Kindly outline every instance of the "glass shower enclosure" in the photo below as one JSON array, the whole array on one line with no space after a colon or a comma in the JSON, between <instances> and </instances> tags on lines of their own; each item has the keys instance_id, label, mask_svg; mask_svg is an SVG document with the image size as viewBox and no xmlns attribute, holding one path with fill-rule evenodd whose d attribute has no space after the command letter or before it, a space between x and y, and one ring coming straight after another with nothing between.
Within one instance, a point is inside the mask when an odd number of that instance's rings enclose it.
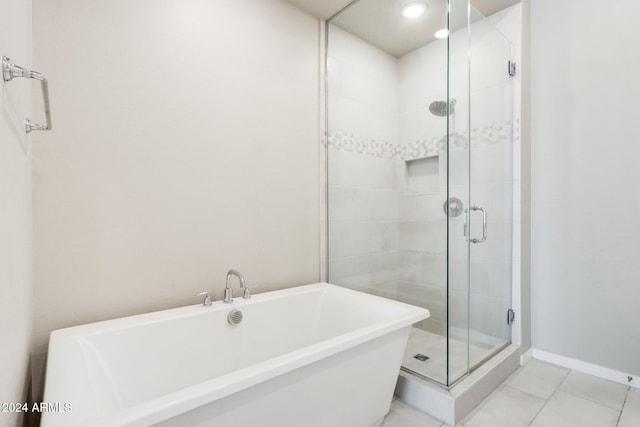
<instances>
[{"instance_id":1,"label":"glass shower enclosure","mask_svg":"<svg viewBox=\"0 0 640 427\"><path fill-rule=\"evenodd\" d=\"M511 306L513 149L513 88L508 66L512 53L511 42L466 0L360 0L352 3L326 23L326 114L328 282L430 309L431 317L413 327L401 369L448 388L510 342L509 310Z\"/></svg>"}]
</instances>

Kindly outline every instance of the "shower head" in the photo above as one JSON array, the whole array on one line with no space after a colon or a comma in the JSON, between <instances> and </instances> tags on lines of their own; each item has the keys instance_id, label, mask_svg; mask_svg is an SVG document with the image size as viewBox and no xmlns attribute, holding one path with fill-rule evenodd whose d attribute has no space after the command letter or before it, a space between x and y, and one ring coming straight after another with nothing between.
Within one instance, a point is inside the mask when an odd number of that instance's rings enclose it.
<instances>
[{"instance_id":1,"label":"shower head","mask_svg":"<svg viewBox=\"0 0 640 427\"><path fill-rule=\"evenodd\" d=\"M456 103L456 99L451 99L449 106L449 113L447 110L447 101L436 101L432 102L429 106L429 111L436 116L441 117L446 117L447 113L452 114L454 113Z\"/></svg>"}]
</instances>

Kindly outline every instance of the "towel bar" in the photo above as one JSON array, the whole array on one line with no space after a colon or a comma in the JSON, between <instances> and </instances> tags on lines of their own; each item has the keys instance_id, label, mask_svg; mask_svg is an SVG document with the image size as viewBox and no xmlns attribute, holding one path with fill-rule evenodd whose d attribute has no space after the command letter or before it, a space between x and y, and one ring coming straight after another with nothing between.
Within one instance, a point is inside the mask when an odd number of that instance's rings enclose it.
<instances>
[{"instance_id":1,"label":"towel bar","mask_svg":"<svg viewBox=\"0 0 640 427\"><path fill-rule=\"evenodd\" d=\"M8 57L3 56L2 61L2 71L3 79L6 83L17 77L32 78L40 81L42 90L45 114L46 121L46 125L34 123L28 118L25 121L25 127L27 134L34 130L51 130L52 126L50 108L50 102L48 88L48 82L44 75L38 72L26 69L26 68L11 63Z\"/></svg>"}]
</instances>

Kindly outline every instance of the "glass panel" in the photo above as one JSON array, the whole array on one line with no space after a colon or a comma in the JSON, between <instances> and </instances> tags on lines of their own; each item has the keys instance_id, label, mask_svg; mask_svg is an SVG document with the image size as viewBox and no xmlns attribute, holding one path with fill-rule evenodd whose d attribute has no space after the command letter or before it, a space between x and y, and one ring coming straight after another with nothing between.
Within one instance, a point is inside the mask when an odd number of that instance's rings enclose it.
<instances>
[{"instance_id":1,"label":"glass panel","mask_svg":"<svg viewBox=\"0 0 640 427\"><path fill-rule=\"evenodd\" d=\"M447 0L430 1L424 15L414 18L402 17L403 8L408 2L393 0L360 0L331 20L327 27L328 41L327 63L329 216L329 282L428 308L432 316L413 327L403 365L405 369L442 384L447 384L447 217L444 206L447 196L447 127L448 123L447 74L447 40L435 38L435 31L447 28ZM466 26L465 19L458 25Z\"/></svg>"},{"instance_id":2,"label":"glass panel","mask_svg":"<svg viewBox=\"0 0 640 427\"><path fill-rule=\"evenodd\" d=\"M400 185L403 181L396 152L397 142L397 93L396 58L370 42L355 35L348 21L342 24L348 31L332 23L327 25L327 100L328 214L328 247L329 281L335 284L394 299L398 299L398 246L399 236L398 221ZM345 15L357 24L367 20L367 15L358 10L363 6L357 3L358 8Z\"/></svg>"},{"instance_id":3,"label":"glass panel","mask_svg":"<svg viewBox=\"0 0 640 427\"><path fill-rule=\"evenodd\" d=\"M492 19L484 19L473 24L471 28L471 108L473 113L471 117L471 200L473 205L485 208L487 217L487 241L471 245L470 256L470 291L469 295L470 317L470 367L477 365L511 341L511 328L507 323L507 310L511 307L512 253L513 132L513 78L509 76L507 64L512 58L512 43L494 25ZM475 212L471 219L473 238L482 235L482 214Z\"/></svg>"},{"instance_id":4,"label":"glass panel","mask_svg":"<svg viewBox=\"0 0 640 427\"><path fill-rule=\"evenodd\" d=\"M430 28L432 39L398 58L399 110L399 144L403 151L401 167L406 168L406 179L404 189L400 195L399 228L400 232L399 249L400 268L398 296L403 301L430 309L431 318L414 325L403 361L403 369L446 386L447 380L447 218L444 208L447 197L448 166L447 159L447 119L449 107L447 100L447 40L432 38L436 31L447 27L447 2L442 0L437 10L430 9L433 19ZM415 191L411 180L413 163L428 162L438 165L436 185L427 185L433 181L423 180L420 191ZM416 359L417 354L427 356L428 360ZM420 22L411 24L426 25Z\"/></svg>"},{"instance_id":5,"label":"glass panel","mask_svg":"<svg viewBox=\"0 0 640 427\"><path fill-rule=\"evenodd\" d=\"M448 219L448 288L447 300L448 314L447 341L448 349L447 384L450 385L465 375L469 368L469 335L468 330L469 314L469 244L465 236L464 224L467 210L470 205L470 194L469 189L470 175L469 112L470 108L469 97L469 54L468 1L450 0L449 20L451 29L448 54L448 95L451 105L448 123L448 187L450 202L454 198L461 200L461 208L455 210L450 207Z\"/></svg>"}]
</instances>

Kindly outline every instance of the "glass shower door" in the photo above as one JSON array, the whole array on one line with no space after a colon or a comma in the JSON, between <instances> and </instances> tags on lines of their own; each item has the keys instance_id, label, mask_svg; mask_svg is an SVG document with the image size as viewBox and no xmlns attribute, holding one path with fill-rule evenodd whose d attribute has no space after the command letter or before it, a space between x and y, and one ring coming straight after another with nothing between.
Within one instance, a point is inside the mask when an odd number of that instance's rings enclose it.
<instances>
[{"instance_id":1,"label":"glass shower door","mask_svg":"<svg viewBox=\"0 0 640 427\"><path fill-rule=\"evenodd\" d=\"M448 387L466 375L474 366L510 340L509 330L503 324L506 317L505 305L510 299L510 247L504 243L510 239L510 162L510 121L505 121L512 109L503 55L509 50L509 43L465 0L434 0L423 18L402 17L402 3L395 0L358 0L327 22L327 131L326 140L328 212L328 282L430 309L431 317L413 326L402 365L403 370ZM450 36L438 40L434 34L445 26Z\"/></svg>"},{"instance_id":2,"label":"glass shower door","mask_svg":"<svg viewBox=\"0 0 640 427\"><path fill-rule=\"evenodd\" d=\"M514 130L513 87L515 76L510 75L510 63L513 53L512 43L496 27L490 19L485 19L474 24L471 29L470 90L472 115L470 121L471 136L470 157L470 204L478 209L470 212L469 291L469 361L471 370L512 341L509 321L512 292L513 178L513 136Z\"/></svg>"},{"instance_id":3,"label":"glass shower door","mask_svg":"<svg viewBox=\"0 0 640 427\"><path fill-rule=\"evenodd\" d=\"M447 90L451 106L448 118L447 147L447 198L449 207L447 217L447 341L447 372L446 385L450 386L469 372L469 285L470 263L469 258L470 244L466 234L467 218L471 201L470 184L470 102L469 55L470 51L469 34L469 1L449 0L449 26L458 30L452 31L448 39L447 60Z\"/></svg>"},{"instance_id":4,"label":"glass shower door","mask_svg":"<svg viewBox=\"0 0 640 427\"><path fill-rule=\"evenodd\" d=\"M513 201L513 140L514 120L513 97L513 77L510 72L513 50L512 43L495 26L492 20L482 17L472 4L467 5L450 1L450 17L452 21L468 18L474 21L463 30L453 33L449 38L448 61L448 90L450 101L455 103L455 108L448 117L447 167L449 211L448 217L447 347L447 386L453 384L511 342L511 312Z\"/></svg>"}]
</instances>

